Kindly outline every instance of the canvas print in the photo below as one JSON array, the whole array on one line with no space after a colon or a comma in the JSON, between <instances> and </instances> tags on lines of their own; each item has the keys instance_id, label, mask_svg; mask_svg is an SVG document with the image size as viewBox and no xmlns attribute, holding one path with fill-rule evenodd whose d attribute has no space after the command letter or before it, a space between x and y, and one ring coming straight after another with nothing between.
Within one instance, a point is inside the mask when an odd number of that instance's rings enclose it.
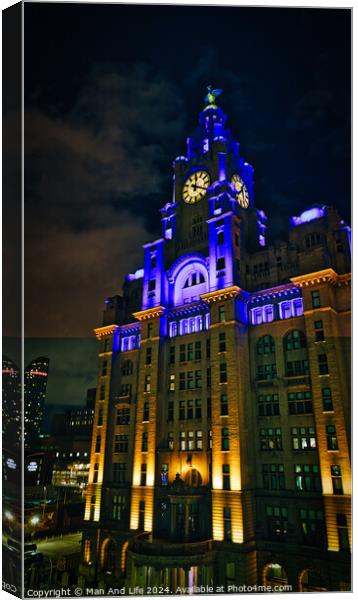
<instances>
[{"instance_id":1,"label":"canvas print","mask_svg":"<svg viewBox=\"0 0 358 600\"><path fill-rule=\"evenodd\" d=\"M313 592L351 591L351 473L350 469L351 343L351 216L350 211L351 9L338 8L203 6L25 2L4 11L4 161L3 515L3 590L25 598ZM24 51L24 162L21 170L21 47Z\"/></svg>"}]
</instances>

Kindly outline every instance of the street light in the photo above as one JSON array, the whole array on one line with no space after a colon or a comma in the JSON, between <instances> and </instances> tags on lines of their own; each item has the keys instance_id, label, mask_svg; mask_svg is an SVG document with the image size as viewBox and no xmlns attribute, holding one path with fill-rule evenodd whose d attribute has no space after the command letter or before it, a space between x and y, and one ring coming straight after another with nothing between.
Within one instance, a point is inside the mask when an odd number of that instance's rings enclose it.
<instances>
[{"instance_id":1,"label":"street light","mask_svg":"<svg viewBox=\"0 0 358 600\"><path fill-rule=\"evenodd\" d=\"M4 513L5 518L9 521L13 521L14 517L14 516L11 512L6 510Z\"/></svg>"},{"instance_id":2,"label":"street light","mask_svg":"<svg viewBox=\"0 0 358 600\"><path fill-rule=\"evenodd\" d=\"M40 519L38 515L34 515L30 520L30 523L33 525L35 525L39 523Z\"/></svg>"}]
</instances>

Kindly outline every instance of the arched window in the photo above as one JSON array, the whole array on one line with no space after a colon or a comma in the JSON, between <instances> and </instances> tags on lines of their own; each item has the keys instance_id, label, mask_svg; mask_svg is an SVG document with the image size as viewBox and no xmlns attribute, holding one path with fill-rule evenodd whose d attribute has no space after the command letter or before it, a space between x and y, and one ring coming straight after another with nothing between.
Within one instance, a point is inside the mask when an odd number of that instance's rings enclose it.
<instances>
[{"instance_id":1,"label":"arched window","mask_svg":"<svg viewBox=\"0 0 358 600\"><path fill-rule=\"evenodd\" d=\"M288 580L287 575L284 569L280 564L276 563L266 564L263 571L263 583L265 587L270 586L273 588L278 585L288 585Z\"/></svg>"},{"instance_id":2,"label":"arched window","mask_svg":"<svg viewBox=\"0 0 358 600\"><path fill-rule=\"evenodd\" d=\"M194 286L200 284L205 283L205 279L203 274L199 272L195 272L190 274L188 278L187 278L183 287L186 288Z\"/></svg>"},{"instance_id":3,"label":"arched window","mask_svg":"<svg viewBox=\"0 0 358 600\"><path fill-rule=\"evenodd\" d=\"M273 337L269 335L265 335L258 340L257 345L257 354L261 355L262 354L269 354L275 352L275 343Z\"/></svg>"},{"instance_id":4,"label":"arched window","mask_svg":"<svg viewBox=\"0 0 358 600\"><path fill-rule=\"evenodd\" d=\"M194 468L191 468L187 473L185 477L185 482L188 486L193 487L199 487L202 483L202 478L198 470Z\"/></svg>"},{"instance_id":5,"label":"arched window","mask_svg":"<svg viewBox=\"0 0 358 600\"><path fill-rule=\"evenodd\" d=\"M322 592L327 591L326 583L320 573L317 572L310 569L306 569L306 570L302 572L299 578L299 591L306 592Z\"/></svg>"},{"instance_id":6,"label":"arched window","mask_svg":"<svg viewBox=\"0 0 358 600\"><path fill-rule=\"evenodd\" d=\"M103 568L106 572L113 573L116 567L116 546L114 540L108 539L103 542L102 549L102 564Z\"/></svg>"},{"instance_id":7,"label":"arched window","mask_svg":"<svg viewBox=\"0 0 358 600\"><path fill-rule=\"evenodd\" d=\"M298 350L302 348L306 348L306 337L304 333L298 330L291 330L284 338L284 347L285 351Z\"/></svg>"}]
</instances>

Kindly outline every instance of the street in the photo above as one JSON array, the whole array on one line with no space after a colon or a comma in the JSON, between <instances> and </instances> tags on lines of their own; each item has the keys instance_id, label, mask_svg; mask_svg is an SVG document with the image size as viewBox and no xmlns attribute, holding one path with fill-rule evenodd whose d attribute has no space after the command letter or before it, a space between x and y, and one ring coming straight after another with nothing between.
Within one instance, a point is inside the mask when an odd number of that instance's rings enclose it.
<instances>
[{"instance_id":1,"label":"street","mask_svg":"<svg viewBox=\"0 0 358 600\"><path fill-rule=\"evenodd\" d=\"M61 556L66 556L80 552L81 546L82 532L78 532L76 533L72 533L57 537L50 538L46 540L33 540L37 545L37 551L52 559L55 559Z\"/></svg>"}]
</instances>

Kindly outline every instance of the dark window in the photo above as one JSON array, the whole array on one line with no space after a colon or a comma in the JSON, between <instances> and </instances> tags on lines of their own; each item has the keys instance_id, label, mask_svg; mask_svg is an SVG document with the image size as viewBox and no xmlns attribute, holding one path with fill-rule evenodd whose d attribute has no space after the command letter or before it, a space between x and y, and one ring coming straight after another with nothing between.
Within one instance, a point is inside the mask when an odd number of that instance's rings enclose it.
<instances>
[{"instance_id":1,"label":"dark window","mask_svg":"<svg viewBox=\"0 0 358 600\"><path fill-rule=\"evenodd\" d=\"M324 341L325 339L324 329L323 326L323 321L321 320L317 320L319 321L314 321L315 337L315 341Z\"/></svg>"},{"instance_id":2,"label":"dark window","mask_svg":"<svg viewBox=\"0 0 358 600\"><path fill-rule=\"evenodd\" d=\"M151 347L147 347L146 350L146 365L150 365L152 361L152 349Z\"/></svg>"},{"instance_id":3,"label":"dark window","mask_svg":"<svg viewBox=\"0 0 358 600\"><path fill-rule=\"evenodd\" d=\"M227 366L226 362L222 362L221 364L220 362L220 368L219 379L220 383L226 383L227 381Z\"/></svg>"},{"instance_id":4,"label":"dark window","mask_svg":"<svg viewBox=\"0 0 358 600\"><path fill-rule=\"evenodd\" d=\"M305 543L310 545L322 547L324 538L324 517L322 511L309 508L305 509L300 509L299 513L301 529Z\"/></svg>"},{"instance_id":5,"label":"dark window","mask_svg":"<svg viewBox=\"0 0 358 600\"><path fill-rule=\"evenodd\" d=\"M139 506L139 519L138 526L139 530L144 530L145 511L145 501L141 500L140 499Z\"/></svg>"},{"instance_id":6,"label":"dark window","mask_svg":"<svg viewBox=\"0 0 358 600\"><path fill-rule=\"evenodd\" d=\"M106 360L104 360L102 364L102 370L101 374L102 376L106 376L107 375L108 361Z\"/></svg>"},{"instance_id":7,"label":"dark window","mask_svg":"<svg viewBox=\"0 0 358 600\"><path fill-rule=\"evenodd\" d=\"M201 343L202 342L198 341L196 342L195 343L195 359L197 360L201 359Z\"/></svg>"},{"instance_id":8,"label":"dark window","mask_svg":"<svg viewBox=\"0 0 358 600\"><path fill-rule=\"evenodd\" d=\"M223 511L224 529L224 540L227 541L231 541L232 537L231 530L231 508L229 507L224 507Z\"/></svg>"},{"instance_id":9,"label":"dark window","mask_svg":"<svg viewBox=\"0 0 358 600\"><path fill-rule=\"evenodd\" d=\"M331 390L329 387L324 387L326 388L322 388L322 394L323 410L328 412L329 411L333 411L333 403L332 399Z\"/></svg>"},{"instance_id":10,"label":"dark window","mask_svg":"<svg viewBox=\"0 0 358 600\"><path fill-rule=\"evenodd\" d=\"M225 427L221 429L222 437L221 444L221 448L223 451L227 451L230 449L229 438L229 429Z\"/></svg>"},{"instance_id":11,"label":"dark window","mask_svg":"<svg viewBox=\"0 0 358 600\"><path fill-rule=\"evenodd\" d=\"M97 424L98 426L102 426L103 424L103 410L101 407L98 412L98 419Z\"/></svg>"},{"instance_id":12,"label":"dark window","mask_svg":"<svg viewBox=\"0 0 358 600\"><path fill-rule=\"evenodd\" d=\"M97 435L96 439L95 452L95 453L99 453L101 449L101 435Z\"/></svg>"},{"instance_id":13,"label":"dark window","mask_svg":"<svg viewBox=\"0 0 358 600\"><path fill-rule=\"evenodd\" d=\"M210 339L207 339L206 342L206 358L210 358L211 353L210 350Z\"/></svg>"},{"instance_id":14,"label":"dark window","mask_svg":"<svg viewBox=\"0 0 358 600\"><path fill-rule=\"evenodd\" d=\"M229 414L228 409L228 398L227 394L221 394L220 399L220 412L221 416L226 416Z\"/></svg>"},{"instance_id":15,"label":"dark window","mask_svg":"<svg viewBox=\"0 0 358 600\"><path fill-rule=\"evenodd\" d=\"M311 292L311 296L312 306L314 308L318 308L321 306L320 293L318 290L315 290Z\"/></svg>"},{"instance_id":16,"label":"dark window","mask_svg":"<svg viewBox=\"0 0 358 600\"><path fill-rule=\"evenodd\" d=\"M175 346L170 346L169 363L170 364L172 365L175 364Z\"/></svg>"},{"instance_id":17,"label":"dark window","mask_svg":"<svg viewBox=\"0 0 358 600\"><path fill-rule=\"evenodd\" d=\"M288 523L287 514L287 507L266 505L266 514L268 526L269 535L270 539L281 539L286 536L287 532Z\"/></svg>"},{"instance_id":18,"label":"dark window","mask_svg":"<svg viewBox=\"0 0 358 600\"><path fill-rule=\"evenodd\" d=\"M336 426L331 424L326 426L327 445L327 449L330 450L338 450L338 442L336 432Z\"/></svg>"},{"instance_id":19,"label":"dark window","mask_svg":"<svg viewBox=\"0 0 358 600\"><path fill-rule=\"evenodd\" d=\"M262 464L263 478L263 485L264 489L281 490L285 489L285 485L284 464Z\"/></svg>"},{"instance_id":20,"label":"dark window","mask_svg":"<svg viewBox=\"0 0 358 600\"><path fill-rule=\"evenodd\" d=\"M337 513L336 518L337 527L338 531L339 545L340 550L350 550L349 537L348 529L347 518L345 514Z\"/></svg>"},{"instance_id":21,"label":"dark window","mask_svg":"<svg viewBox=\"0 0 358 600\"><path fill-rule=\"evenodd\" d=\"M319 374L322 375L328 374L329 372L328 362L327 355L323 353L324 354L319 354L318 357Z\"/></svg>"},{"instance_id":22,"label":"dark window","mask_svg":"<svg viewBox=\"0 0 358 600\"><path fill-rule=\"evenodd\" d=\"M151 258L150 267L152 269L156 267L156 257L154 254Z\"/></svg>"},{"instance_id":23,"label":"dark window","mask_svg":"<svg viewBox=\"0 0 358 600\"><path fill-rule=\"evenodd\" d=\"M104 352L106 352L110 350L110 345L111 341L110 339L106 339L104 342Z\"/></svg>"},{"instance_id":24,"label":"dark window","mask_svg":"<svg viewBox=\"0 0 358 600\"><path fill-rule=\"evenodd\" d=\"M263 395L258 395L258 412L259 416L269 416L280 415L279 400L278 394L267 394Z\"/></svg>"},{"instance_id":25,"label":"dark window","mask_svg":"<svg viewBox=\"0 0 358 600\"><path fill-rule=\"evenodd\" d=\"M273 337L269 335L264 336L258 340L257 347L257 354L267 354L275 352L275 343Z\"/></svg>"},{"instance_id":26,"label":"dark window","mask_svg":"<svg viewBox=\"0 0 358 600\"><path fill-rule=\"evenodd\" d=\"M216 269L219 271L223 269L225 269L225 257L219 257L217 260Z\"/></svg>"},{"instance_id":27,"label":"dark window","mask_svg":"<svg viewBox=\"0 0 358 600\"><path fill-rule=\"evenodd\" d=\"M201 399L196 399L195 402L195 418L197 419L201 419L202 415L202 404Z\"/></svg>"},{"instance_id":28,"label":"dark window","mask_svg":"<svg viewBox=\"0 0 358 600\"><path fill-rule=\"evenodd\" d=\"M289 414L308 414L312 413L312 400L310 391L301 391L297 392L288 392L288 410Z\"/></svg>"},{"instance_id":29,"label":"dark window","mask_svg":"<svg viewBox=\"0 0 358 600\"><path fill-rule=\"evenodd\" d=\"M155 279L151 279L149 282L149 292L154 291L156 287L156 281Z\"/></svg>"},{"instance_id":30,"label":"dark window","mask_svg":"<svg viewBox=\"0 0 358 600\"><path fill-rule=\"evenodd\" d=\"M331 465L331 476L332 480L333 492L336 495L343 495L342 477L341 473L341 469L340 465Z\"/></svg>"},{"instance_id":31,"label":"dark window","mask_svg":"<svg viewBox=\"0 0 358 600\"><path fill-rule=\"evenodd\" d=\"M179 420L185 420L185 402L186 401L183 400L179 401Z\"/></svg>"},{"instance_id":32,"label":"dark window","mask_svg":"<svg viewBox=\"0 0 358 600\"><path fill-rule=\"evenodd\" d=\"M122 369L122 375L127 376L127 375L131 375L133 372L133 362L130 360L126 360L123 362Z\"/></svg>"},{"instance_id":33,"label":"dark window","mask_svg":"<svg viewBox=\"0 0 358 600\"><path fill-rule=\"evenodd\" d=\"M211 401L211 397L207 397L207 417L210 418L211 418L212 414Z\"/></svg>"},{"instance_id":34,"label":"dark window","mask_svg":"<svg viewBox=\"0 0 358 600\"><path fill-rule=\"evenodd\" d=\"M193 360L194 355L193 350L193 343L189 343L188 345L187 343L187 360L189 361Z\"/></svg>"},{"instance_id":35,"label":"dark window","mask_svg":"<svg viewBox=\"0 0 358 600\"><path fill-rule=\"evenodd\" d=\"M217 237L217 245L219 246L224 244L224 231L219 231Z\"/></svg>"},{"instance_id":36,"label":"dark window","mask_svg":"<svg viewBox=\"0 0 358 600\"><path fill-rule=\"evenodd\" d=\"M316 232L312 232L314 233L307 234L305 237L305 244L308 249L322 243L322 239L320 234Z\"/></svg>"},{"instance_id":37,"label":"dark window","mask_svg":"<svg viewBox=\"0 0 358 600\"><path fill-rule=\"evenodd\" d=\"M127 407L123 407L125 408L121 408L117 409L116 420L116 425L127 425L129 424L130 414L130 409Z\"/></svg>"},{"instance_id":38,"label":"dark window","mask_svg":"<svg viewBox=\"0 0 358 600\"><path fill-rule=\"evenodd\" d=\"M207 368L207 388L211 388L211 368Z\"/></svg>"},{"instance_id":39,"label":"dark window","mask_svg":"<svg viewBox=\"0 0 358 600\"><path fill-rule=\"evenodd\" d=\"M286 377L298 377L305 376L309 375L309 364L308 360L304 359L305 360L288 361L286 364Z\"/></svg>"},{"instance_id":40,"label":"dark window","mask_svg":"<svg viewBox=\"0 0 358 600\"><path fill-rule=\"evenodd\" d=\"M148 450L148 432L146 431L142 433L142 452L147 452Z\"/></svg>"},{"instance_id":41,"label":"dark window","mask_svg":"<svg viewBox=\"0 0 358 600\"><path fill-rule=\"evenodd\" d=\"M126 473L127 467L126 463L114 463L113 466L113 479L114 483L125 483L126 481Z\"/></svg>"},{"instance_id":42,"label":"dark window","mask_svg":"<svg viewBox=\"0 0 358 600\"><path fill-rule=\"evenodd\" d=\"M275 379L277 375L276 367L276 363L272 364L262 365L258 365L257 378L259 381L266 380L264 381Z\"/></svg>"},{"instance_id":43,"label":"dark window","mask_svg":"<svg viewBox=\"0 0 358 600\"><path fill-rule=\"evenodd\" d=\"M187 419L189 420L193 419L193 400L189 399L191 400L187 400Z\"/></svg>"},{"instance_id":44,"label":"dark window","mask_svg":"<svg viewBox=\"0 0 358 600\"><path fill-rule=\"evenodd\" d=\"M153 333L153 323L148 323L147 328L147 337L150 338L152 337Z\"/></svg>"},{"instance_id":45,"label":"dark window","mask_svg":"<svg viewBox=\"0 0 358 600\"><path fill-rule=\"evenodd\" d=\"M320 476L319 467L317 464L297 464L294 466L295 480L295 484L296 490L301 491L316 492L321 491L321 480Z\"/></svg>"},{"instance_id":46,"label":"dark window","mask_svg":"<svg viewBox=\"0 0 358 600\"><path fill-rule=\"evenodd\" d=\"M147 470L147 466L144 462L142 465L141 463L141 471L140 484L141 486L145 486L146 484Z\"/></svg>"},{"instance_id":47,"label":"dark window","mask_svg":"<svg viewBox=\"0 0 358 600\"><path fill-rule=\"evenodd\" d=\"M97 483L98 481L99 464L97 463L94 464L93 479L93 483Z\"/></svg>"},{"instance_id":48,"label":"dark window","mask_svg":"<svg viewBox=\"0 0 358 600\"><path fill-rule=\"evenodd\" d=\"M226 320L225 313L225 306L219 306L218 311L219 318L219 322L224 322Z\"/></svg>"},{"instance_id":49,"label":"dark window","mask_svg":"<svg viewBox=\"0 0 358 600\"><path fill-rule=\"evenodd\" d=\"M105 399L106 386L105 385L101 385L100 388L100 398L98 399L103 400Z\"/></svg>"},{"instance_id":50,"label":"dark window","mask_svg":"<svg viewBox=\"0 0 358 600\"><path fill-rule=\"evenodd\" d=\"M219 332L219 352L225 352L226 350L226 336L225 332L221 332L220 334Z\"/></svg>"},{"instance_id":51,"label":"dark window","mask_svg":"<svg viewBox=\"0 0 358 600\"><path fill-rule=\"evenodd\" d=\"M115 435L114 446L114 453L124 453L128 452L128 434L117 434Z\"/></svg>"},{"instance_id":52,"label":"dark window","mask_svg":"<svg viewBox=\"0 0 358 600\"><path fill-rule=\"evenodd\" d=\"M172 422L174 419L174 401L170 400L168 402L168 409L167 418L168 422Z\"/></svg>"},{"instance_id":53,"label":"dark window","mask_svg":"<svg viewBox=\"0 0 358 600\"><path fill-rule=\"evenodd\" d=\"M306 338L303 332L297 330L293 330L286 335L284 339L284 347L286 351L297 350L297 349L306 348Z\"/></svg>"},{"instance_id":54,"label":"dark window","mask_svg":"<svg viewBox=\"0 0 358 600\"><path fill-rule=\"evenodd\" d=\"M228 464L223 464L222 467L223 487L224 490L230 490L230 465Z\"/></svg>"},{"instance_id":55,"label":"dark window","mask_svg":"<svg viewBox=\"0 0 358 600\"><path fill-rule=\"evenodd\" d=\"M201 370L196 370L195 373L195 387L196 389L200 389L202 386L202 374Z\"/></svg>"},{"instance_id":56,"label":"dark window","mask_svg":"<svg viewBox=\"0 0 358 600\"><path fill-rule=\"evenodd\" d=\"M147 401L143 403L143 422L149 421L149 402Z\"/></svg>"}]
</instances>

